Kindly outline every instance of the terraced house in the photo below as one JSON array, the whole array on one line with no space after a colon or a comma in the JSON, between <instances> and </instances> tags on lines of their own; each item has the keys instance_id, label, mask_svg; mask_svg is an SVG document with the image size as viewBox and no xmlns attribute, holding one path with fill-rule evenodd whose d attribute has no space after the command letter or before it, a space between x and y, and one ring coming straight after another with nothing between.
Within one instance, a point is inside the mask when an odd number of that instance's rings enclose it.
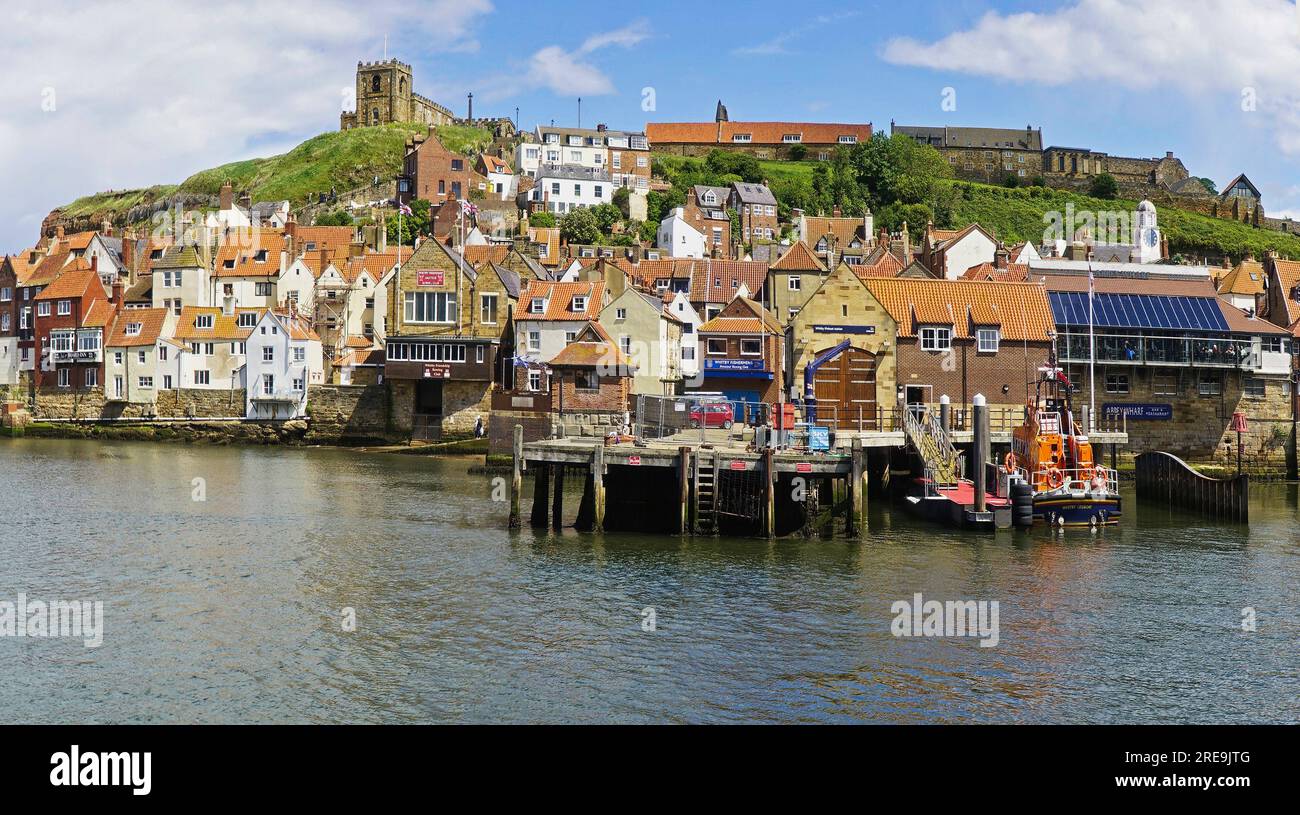
<instances>
[{"instance_id":1,"label":"terraced house","mask_svg":"<svg viewBox=\"0 0 1300 815\"><path fill-rule=\"evenodd\" d=\"M471 432L481 418L485 423L494 382L503 382L509 374L505 359L512 354L512 320L520 286L518 277L504 267L490 262L476 271L459 253L435 240L425 240L387 283L386 349L385 376L392 393L393 428L419 439L439 438L443 432Z\"/></svg>"},{"instance_id":2,"label":"terraced house","mask_svg":"<svg viewBox=\"0 0 1300 815\"><path fill-rule=\"evenodd\" d=\"M35 337L37 366L33 372L36 388L91 390L102 387L103 369L103 348L105 333L121 303L123 288L121 282L115 283L111 295L103 286L97 267L97 258L92 258L90 264L80 261L61 271L56 279L35 297Z\"/></svg>"},{"instance_id":3,"label":"terraced house","mask_svg":"<svg viewBox=\"0 0 1300 815\"><path fill-rule=\"evenodd\" d=\"M244 365L247 340L264 309L235 308L231 305L223 307L185 307L176 321L172 338L182 346L178 387L234 391L244 387Z\"/></svg>"},{"instance_id":4,"label":"terraced house","mask_svg":"<svg viewBox=\"0 0 1300 815\"><path fill-rule=\"evenodd\" d=\"M109 402L148 406L157 405L159 391L169 391L180 386L180 347L168 339L177 316L165 308L125 309L118 313L105 345L105 399Z\"/></svg>"}]
</instances>

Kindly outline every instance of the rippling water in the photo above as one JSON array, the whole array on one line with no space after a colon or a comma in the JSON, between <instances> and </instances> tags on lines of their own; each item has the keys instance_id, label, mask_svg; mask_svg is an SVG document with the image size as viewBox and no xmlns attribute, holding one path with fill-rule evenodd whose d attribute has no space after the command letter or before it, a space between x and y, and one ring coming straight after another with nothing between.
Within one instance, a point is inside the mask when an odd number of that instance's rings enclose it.
<instances>
[{"instance_id":1,"label":"rippling water","mask_svg":"<svg viewBox=\"0 0 1300 815\"><path fill-rule=\"evenodd\" d=\"M1246 722L1299 721L1300 539L1296 485L1254 486L1249 531L1128 504L1124 526L1097 534L1036 532L970 537L915 522L875 501L869 539L863 542L610 536L508 534L488 478L468 475L469 462L333 451L3 439L0 443L0 493L5 511L0 540L0 598L99 599L106 603L104 645L86 650L79 641L0 638L0 721L7 722L990 722ZM986 599L1000 602L1001 643L982 649L974 639L894 638L890 605L919 591L928 599ZM1241 631L1242 608L1256 608L1258 631ZM356 609L357 631L342 631L343 608ZM641 630L645 607L656 609L656 631ZM192 501L194 478L204 479L206 501Z\"/></svg>"}]
</instances>

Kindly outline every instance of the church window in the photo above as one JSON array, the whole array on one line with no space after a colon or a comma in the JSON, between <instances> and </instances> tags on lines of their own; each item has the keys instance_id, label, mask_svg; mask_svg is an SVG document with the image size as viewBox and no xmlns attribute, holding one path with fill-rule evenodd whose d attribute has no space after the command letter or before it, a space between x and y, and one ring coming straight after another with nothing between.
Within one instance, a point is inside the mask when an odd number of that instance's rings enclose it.
<instances>
[{"instance_id":1,"label":"church window","mask_svg":"<svg viewBox=\"0 0 1300 815\"><path fill-rule=\"evenodd\" d=\"M372 92L380 92L381 88L381 78L379 75L375 75L372 77L371 86Z\"/></svg>"}]
</instances>

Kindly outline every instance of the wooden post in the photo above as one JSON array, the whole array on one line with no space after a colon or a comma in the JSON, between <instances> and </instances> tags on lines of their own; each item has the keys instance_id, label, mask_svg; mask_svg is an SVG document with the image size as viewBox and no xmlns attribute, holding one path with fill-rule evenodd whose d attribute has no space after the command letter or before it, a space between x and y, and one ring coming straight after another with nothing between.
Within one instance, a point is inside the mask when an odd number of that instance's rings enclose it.
<instances>
[{"instance_id":1,"label":"wooden post","mask_svg":"<svg viewBox=\"0 0 1300 815\"><path fill-rule=\"evenodd\" d=\"M678 511L678 532L683 535L689 533L690 469L691 447L681 446L679 452L677 471L678 481L678 500L679 504Z\"/></svg>"},{"instance_id":2,"label":"wooden post","mask_svg":"<svg viewBox=\"0 0 1300 815\"><path fill-rule=\"evenodd\" d=\"M513 430L512 459L513 457L510 499L510 511L508 525L510 529L519 529L521 525L521 500L523 456L523 426L516 424Z\"/></svg>"},{"instance_id":3,"label":"wooden post","mask_svg":"<svg viewBox=\"0 0 1300 815\"><path fill-rule=\"evenodd\" d=\"M847 531L850 537L861 537L865 531L865 514L866 498L865 494L866 480L862 441L860 437L852 439L851 456L851 471L848 486L848 501L849 505Z\"/></svg>"},{"instance_id":4,"label":"wooden post","mask_svg":"<svg viewBox=\"0 0 1300 815\"><path fill-rule=\"evenodd\" d=\"M819 478L818 488L820 493L819 498L819 513L822 517L819 524L819 533L821 538L828 539L834 538L834 478L830 476Z\"/></svg>"},{"instance_id":5,"label":"wooden post","mask_svg":"<svg viewBox=\"0 0 1300 815\"><path fill-rule=\"evenodd\" d=\"M720 535L719 527L720 519L720 505L721 495L720 491L721 479L720 481L721 473L719 455L715 452L712 456L713 476L712 515L712 532L715 537Z\"/></svg>"},{"instance_id":6,"label":"wooden post","mask_svg":"<svg viewBox=\"0 0 1300 815\"><path fill-rule=\"evenodd\" d=\"M560 530L563 525L563 495L565 463L558 463L553 465L554 471L554 478L551 526L555 530Z\"/></svg>"},{"instance_id":7,"label":"wooden post","mask_svg":"<svg viewBox=\"0 0 1300 815\"><path fill-rule=\"evenodd\" d=\"M550 480L550 466L544 463L536 463L534 470L534 480L533 501L530 519L530 525L537 529L545 529L548 525L548 496Z\"/></svg>"},{"instance_id":8,"label":"wooden post","mask_svg":"<svg viewBox=\"0 0 1300 815\"><path fill-rule=\"evenodd\" d=\"M775 498L774 483L776 474L775 469L773 451L770 447L763 450L762 466L764 489L763 522L765 535L769 538L775 537Z\"/></svg>"},{"instance_id":9,"label":"wooden post","mask_svg":"<svg viewBox=\"0 0 1300 815\"><path fill-rule=\"evenodd\" d=\"M593 455L592 474L594 509L593 532L602 532L604 527L605 503L604 471L605 465L604 447L603 443L596 447Z\"/></svg>"}]
</instances>

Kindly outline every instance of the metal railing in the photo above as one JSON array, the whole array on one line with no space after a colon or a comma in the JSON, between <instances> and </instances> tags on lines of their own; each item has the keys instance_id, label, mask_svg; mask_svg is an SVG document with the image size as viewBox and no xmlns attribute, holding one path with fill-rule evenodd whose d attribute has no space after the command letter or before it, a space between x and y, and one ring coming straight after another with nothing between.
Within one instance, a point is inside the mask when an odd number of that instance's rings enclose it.
<instances>
[{"instance_id":1,"label":"metal railing","mask_svg":"<svg viewBox=\"0 0 1300 815\"><path fill-rule=\"evenodd\" d=\"M1260 367L1260 356L1251 340L1233 339L1218 337L1156 337L1141 335L1123 335L1099 334L1095 336L1096 362L1115 364L1197 366L1253 369ZM1062 362L1087 363L1091 360L1089 335L1084 334L1061 334L1056 345Z\"/></svg>"}]
</instances>

